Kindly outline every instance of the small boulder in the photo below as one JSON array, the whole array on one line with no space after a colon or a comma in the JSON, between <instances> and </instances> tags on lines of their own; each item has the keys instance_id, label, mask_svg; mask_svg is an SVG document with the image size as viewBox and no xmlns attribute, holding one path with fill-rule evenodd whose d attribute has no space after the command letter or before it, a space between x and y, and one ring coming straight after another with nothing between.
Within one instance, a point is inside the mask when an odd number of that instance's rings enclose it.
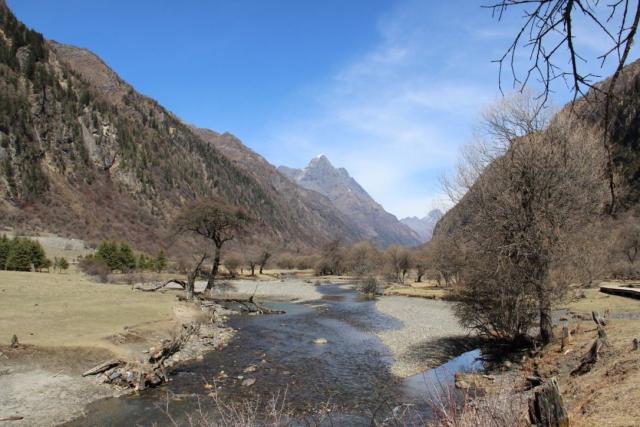
<instances>
[{"instance_id":1,"label":"small boulder","mask_svg":"<svg viewBox=\"0 0 640 427\"><path fill-rule=\"evenodd\" d=\"M254 365L251 365L247 367L242 371L245 373L251 373L256 371L257 369L258 368Z\"/></svg>"},{"instance_id":2,"label":"small boulder","mask_svg":"<svg viewBox=\"0 0 640 427\"><path fill-rule=\"evenodd\" d=\"M248 378L244 380L243 380L241 384L243 386L248 387L253 385L257 381L253 378Z\"/></svg>"},{"instance_id":3,"label":"small boulder","mask_svg":"<svg viewBox=\"0 0 640 427\"><path fill-rule=\"evenodd\" d=\"M314 340L313 339L313 343L319 345L327 344L328 343L327 339L323 338L318 338Z\"/></svg>"}]
</instances>

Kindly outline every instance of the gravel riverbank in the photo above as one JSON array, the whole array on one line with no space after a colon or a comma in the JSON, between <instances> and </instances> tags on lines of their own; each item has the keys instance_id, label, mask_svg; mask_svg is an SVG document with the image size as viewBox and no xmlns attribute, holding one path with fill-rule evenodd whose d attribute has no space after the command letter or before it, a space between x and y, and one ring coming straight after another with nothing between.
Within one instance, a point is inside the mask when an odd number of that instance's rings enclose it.
<instances>
[{"instance_id":1,"label":"gravel riverbank","mask_svg":"<svg viewBox=\"0 0 640 427\"><path fill-rule=\"evenodd\" d=\"M437 366L451 358L465 351L470 350L468 341L465 337L465 331L460 325L453 313L452 303L444 301L396 296L380 297L375 306L380 312L398 319L404 324L401 329L378 332L377 335L392 352L396 361L392 367L392 372L401 377L407 377Z\"/></svg>"},{"instance_id":2,"label":"gravel riverbank","mask_svg":"<svg viewBox=\"0 0 640 427\"><path fill-rule=\"evenodd\" d=\"M283 301L306 302L320 299L322 295L318 290L316 286L301 279L288 279L285 281L275 280L269 281L239 280L226 281L230 286L220 290L221 295L236 296L249 296L254 294L258 298ZM196 282L196 289L200 291L205 288L206 282Z\"/></svg>"}]
</instances>

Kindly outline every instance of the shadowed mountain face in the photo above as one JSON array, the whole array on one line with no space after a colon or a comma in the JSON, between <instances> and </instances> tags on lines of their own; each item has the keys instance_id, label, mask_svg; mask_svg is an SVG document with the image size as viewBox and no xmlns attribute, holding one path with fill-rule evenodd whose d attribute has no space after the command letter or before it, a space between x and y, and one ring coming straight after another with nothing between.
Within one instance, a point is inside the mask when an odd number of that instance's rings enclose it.
<instances>
[{"instance_id":1,"label":"shadowed mountain face","mask_svg":"<svg viewBox=\"0 0 640 427\"><path fill-rule=\"evenodd\" d=\"M413 230L419 237L422 243L431 240L437 222L441 219L444 214L440 209L434 209L428 213L425 217L421 218L415 217L408 217L401 220L401 222Z\"/></svg>"},{"instance_id":2,"label":"shadowed mountain face","mask_svg":"<svg viewBox=\"0 0 640 427\"><path fill-rule=\"evenodd\" d=\"M17 21L4 2L0 0L0 226L19 227L93 240L110 238L130 240L140 249L156 250L158 242L166 241L168 224L185 202L202 197L218 196L249 211L256 219L253 238L298 246L316 246L337 237L352 242L365 238L365 233L321 195L300 188L282 176L262 158L249 150L229 134L220 135L191 128L155 101L138 93L91 51L49 41Z\"/></svg>"},{"instance_id":3,"label":"shadowed mountain face","mask_svg":"<svg viewBox=\"0 0 640 427\"><path fill-rule=\"evenodd\" d=\"M295 169L282 166L277 169L292 181L309 190L317 192L327 197L340 211L354 222L365 234L367 239L371 239L383 246L394 244L400 244L410 246L417 245L420 241L418 235L408 227L398 221L396 217L384 210L349 174L344 168L334 168L326 156L322 155L311 160L307 167L303 169Z\"/></svg>"},{"instance_id":4,"label":"shadowed mountain face","mask_svg":"<svg viewBox=\"0 0 640 427\"><path fill-rule=\"evenodd\" d=\"M615 102L612 102L608 126L613 176L616 183L616 208L621 212L632 209L637 209L640 204L640 59L624 67L613 90ZM595 86L586 96L566 105L563 109L559 111L553 120L557 120L564 115L574 115L589 126L594 126L593 131L601 135L606 106L603 90L608 90L610 79L606 79ZM473 209L466 195L453 208L448 211L438 223L433 233L435 237L448 237L463 229L477 213Z\"/></svg>"}]
</instances>

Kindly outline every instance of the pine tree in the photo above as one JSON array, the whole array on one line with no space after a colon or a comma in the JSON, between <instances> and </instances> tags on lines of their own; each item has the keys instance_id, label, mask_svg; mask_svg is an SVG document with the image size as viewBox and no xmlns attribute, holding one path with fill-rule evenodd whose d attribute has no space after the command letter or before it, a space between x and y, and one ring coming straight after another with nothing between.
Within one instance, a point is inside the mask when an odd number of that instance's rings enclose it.
<instances>
[{"instance_id":1,"label":"pine tree","mask_svg":"<svg viewBox=\"0 0 640 427\"><path fill-rule=\"evenodd\" d=\"M121 243L118 252L118 266L117 268L123 272L127 272L135 269L136 265L136 259L132 249L127 243Z\"/></svg>"},{"instance_id":2,"label":"pine tree","mask_svg":"<svg viewBox=\"0 0 640 427\"><path fill-rule=\"evenodd\" d=\"M167 258L165 253L164 250L160 250L154 262L156 271L160 274L167 266Z\"/></svg>"},{"instance_id":3,"label":"pine tree","mask_svg":"<svg viewBox=\"0 0 640 427\"><path fill-rule=\"evenodd\" d=\"M0 236L0 270L2 270L6 269L7 258L10 250L11 242L5 235L1 235L3 236Z\"/></svg>"},{"instance_id":4,"label":"pine tree","mask_svg":"<svg viewBox=\"0 0 640 427\"><path fill-rule=\"evenodd\" d=\"M95 257L100 260L104 262L111 270L120 269L119 251L116 243L111 241L106 240L101 242L96 251Z\"/></svg>"}]
</instances>

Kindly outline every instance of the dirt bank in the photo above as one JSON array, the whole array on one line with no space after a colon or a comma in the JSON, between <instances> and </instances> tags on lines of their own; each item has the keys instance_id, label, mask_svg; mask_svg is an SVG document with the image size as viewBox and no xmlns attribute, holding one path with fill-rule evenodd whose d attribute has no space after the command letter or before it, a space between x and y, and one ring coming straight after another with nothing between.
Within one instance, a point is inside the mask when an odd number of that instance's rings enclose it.
<instances>
[{"instance_id":1,"label":"dirt bank","mask_svg":"<svg viewBox=\"0 0 640 427\"><path fill-rule=\"evenodd\" d=\"M24 417L11 425L55 425L81 415L85 405L100 398L121 394L125 391L97 383L97 378L82 378L81 373L102 361L116 357L135 360L152 347L158 348L163 339L168 339L178 333L183 324L194 322L202 323L199 333L190 339L186 346L168 362L172 364L196 358L208 351L224 346L231 338L233 332L223 326L224 312L220 311L212 317L192 304L178 301L174 291L159 293L143 293L122 285L95 284L80 274L24 273L0 271L0 386L0 418ZM16 348L10 348L9 344L14 333L21 344Z\"/></svg>"}]
</instances>

